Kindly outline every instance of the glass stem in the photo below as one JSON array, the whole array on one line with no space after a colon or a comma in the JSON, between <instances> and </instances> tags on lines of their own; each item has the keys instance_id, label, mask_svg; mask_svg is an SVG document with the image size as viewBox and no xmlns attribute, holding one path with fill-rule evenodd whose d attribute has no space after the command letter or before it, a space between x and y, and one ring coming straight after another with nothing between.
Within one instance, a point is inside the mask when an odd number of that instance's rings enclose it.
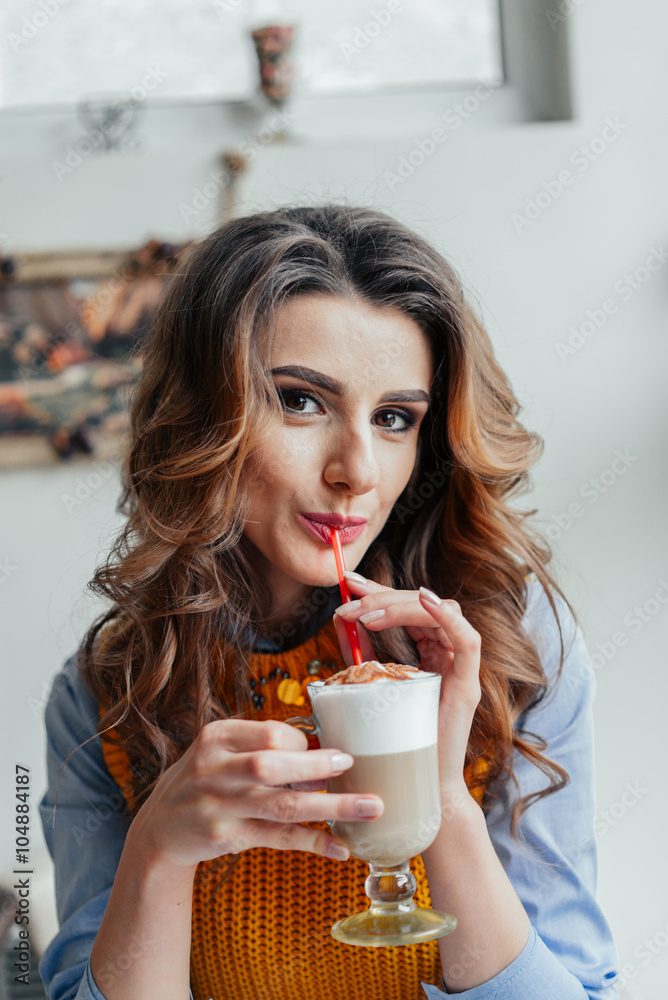
<instances>
[{"instance_id":1,"label":"glass stem","mask_svg":"<svg viewBox=\"0 0 668 1000\"><path fill-rule=\"evenodd\" d=\"M378 865L369 862L370 873L365 882L365 891L371 902L370 910L375 913L387 915L408 913L417 908L413 897L417 889L417 882L410 868L408 861L394 866Z\"/></svg>"}]
</instances>

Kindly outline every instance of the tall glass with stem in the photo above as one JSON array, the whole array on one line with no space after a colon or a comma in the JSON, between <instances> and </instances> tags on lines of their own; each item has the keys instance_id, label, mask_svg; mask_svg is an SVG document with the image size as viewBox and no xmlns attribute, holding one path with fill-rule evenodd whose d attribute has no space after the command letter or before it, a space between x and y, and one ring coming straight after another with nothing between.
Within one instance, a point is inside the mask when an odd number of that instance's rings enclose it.
<instances>
[{"instance_id":1,"label":"tall glass with stem","mask_svg":"<svg viewBox=\"0 0 668 1000\"><path fill-rule=\"evenodd\" d=\"M328 792L378 794L384 802L383 816L369 821L334 821L329 823L334 836L349 848L351 855L368 863L370 871L364 886L371 903L368 910L344 917L332 927L332 936L347 944L369 946L413 944L444 936L456 928L456 918L440 911L418 906L413 898L418 885L408 862L431 845L440 828L441 814L437 745L440 674L421 672L409 678L394 681L383 677L366 683L329 684L316 680L307 686L314 716L287 720L291 725L318 736L321 748L334 747L353 756L354 765L338 777L328 780Z\"/></svg>"}]
</instances>

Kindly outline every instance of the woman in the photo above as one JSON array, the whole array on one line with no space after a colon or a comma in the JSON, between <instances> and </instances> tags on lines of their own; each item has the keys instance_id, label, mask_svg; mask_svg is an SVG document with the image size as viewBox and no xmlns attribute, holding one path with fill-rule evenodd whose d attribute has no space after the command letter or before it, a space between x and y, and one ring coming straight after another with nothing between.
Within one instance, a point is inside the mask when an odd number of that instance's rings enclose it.
<instances>
[{"instance_id":1,"label":"woman","mask_svg":"<svg viewBox=\"0 0 668 1000\"><path fill-rule=\"evenodd\" d=\"M330 205L263 212L229 222L194 249L176 278L145 345L142 381L132 408L132 440L121 508L129 516L124 532L91 586L113 603L58 676L46 713L50 782L40 807L54 862L61 929L42 959L40 970L52 998L192 997L196 1000L445 996L578 1000L610 997L616 961L610 931L595 899L591 725L592 671L571 608L547 570L551 550L508 499L524 487L543 442L518 422L519 406L452 269L425 240L379 210ZM372 823L384 806L376 796L320 794L326 779L352 765L346 754L314 747L284 720L310 709L303 696L307 681L352 663L344 619L358 622L365 657L411 663L442 673L438 761L444 821L432 846L410 863L418 880L418 901L456 914L459 926L445 938L405 948L353 948L330 938L333 921L365 907L365 866L331 836L326 820L347 818ZM342 607L325 522L358 526L342 533L354 604Z\"/></svg>"}]
</instances>

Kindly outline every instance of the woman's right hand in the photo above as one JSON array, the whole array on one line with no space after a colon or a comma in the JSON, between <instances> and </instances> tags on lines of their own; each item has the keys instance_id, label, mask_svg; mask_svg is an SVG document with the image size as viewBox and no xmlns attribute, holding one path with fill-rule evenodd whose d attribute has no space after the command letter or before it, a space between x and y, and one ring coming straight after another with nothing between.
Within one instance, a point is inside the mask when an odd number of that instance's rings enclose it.
<instances>
[{"instance_id":1,"label":"woman's right hand","mask_svg":"<svg viewBox=\"0 0 668 1000\"><path fill-rule=\"evenodd\" d=\"M329 820L364 821L382 813L382 799L374 795L330 794L300 789L322 787L323 781L345 771L354 760L334 749L307 750L308 742L304 733L281 721L215 720L204 726L182 757L163 773L135 817L130 829L162 861L179 868L194 868L202 861L254 847L303 850L346 861L350 853L327 831L301 826L303 822ZM369 803L379 809L375 815L369 815ZM360 802L367 807L365 815L358 811ZM295 783L298 789L283 786Z\"/></svg>"}]
</instances>

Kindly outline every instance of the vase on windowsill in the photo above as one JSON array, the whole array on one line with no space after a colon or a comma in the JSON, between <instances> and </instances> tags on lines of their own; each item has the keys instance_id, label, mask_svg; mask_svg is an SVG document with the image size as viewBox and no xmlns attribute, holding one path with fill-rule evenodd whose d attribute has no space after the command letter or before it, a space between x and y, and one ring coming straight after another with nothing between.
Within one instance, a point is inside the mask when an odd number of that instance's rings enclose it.
<instances>
[{"instance_id":1,"label":"vase on windowsill","mask_svg":"<svg viewBox=\"0 0 668 1000\"><path fill-rule=\"evenodd\" d=\"M294 70L290 55L295 30L294 26L282 24L271 24L255 28L251 32L259 64L260 91L272 106L280 108L284 107L291 94Z\"/></svg>"}]
</instances>

